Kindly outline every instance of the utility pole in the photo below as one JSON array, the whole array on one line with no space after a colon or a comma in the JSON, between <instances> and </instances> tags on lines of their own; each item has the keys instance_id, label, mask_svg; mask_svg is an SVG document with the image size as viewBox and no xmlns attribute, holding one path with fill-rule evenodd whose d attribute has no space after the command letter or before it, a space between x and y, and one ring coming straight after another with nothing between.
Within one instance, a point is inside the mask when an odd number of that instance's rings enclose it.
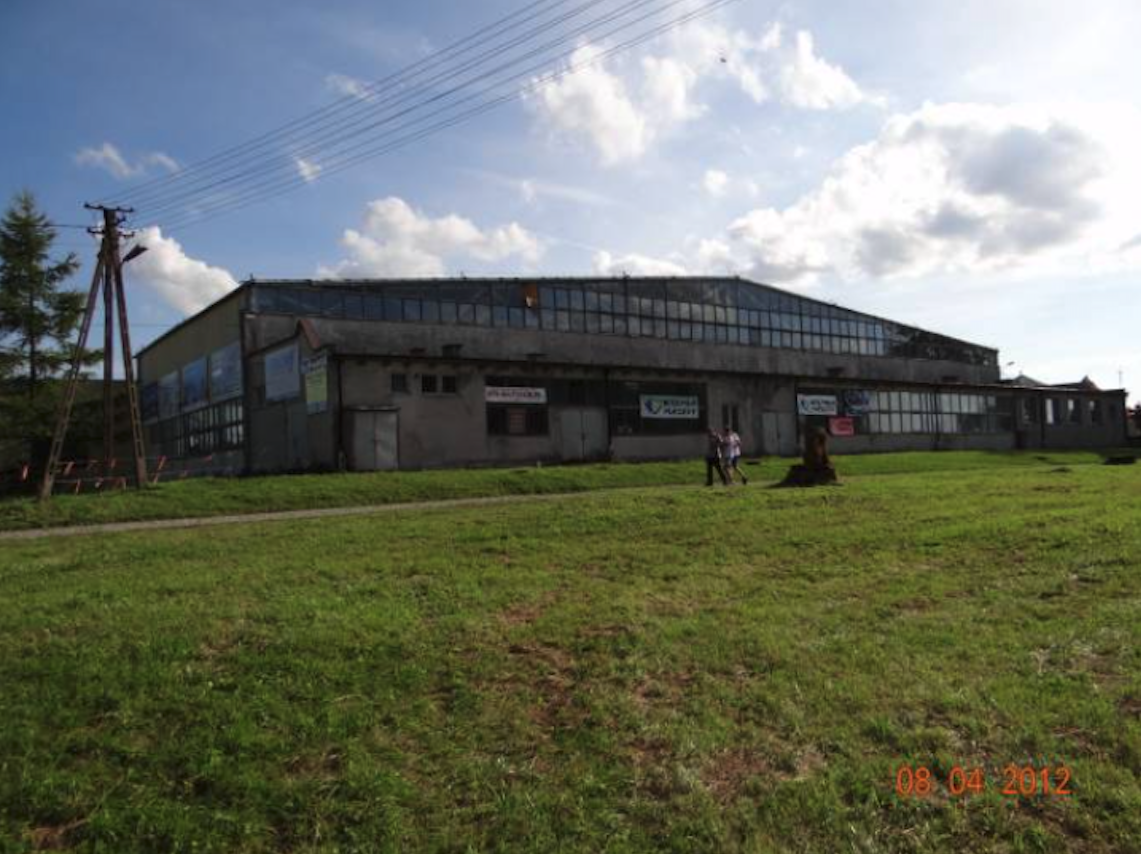
<instances>
[{"instance_id":1,"label":"utility pole","mask_svg":"<svg viewBox=\"0 0 1141 854\"><path fill-rule=\"evenodd\" d=\"M119 251L120 226L132 209L85 204L86 209L102 211L104 223L102 229L90 229L91 233L101 235L102 239L76 347L59 410L48 460L39 491L40 501L51 497L56 470L59 464L82 370L82 355L86 347L101 288L104 296L104 399L103 473L108 475L114 451L114 411L113 378L114 318L117 308L121 351L131 427L136 487L142 490L147 484L147 473L141 423L138 393L135 382L122 270L123 261ZM127 262L147 250L137 246L127 257Z\"/></svg>"}]
</instances>

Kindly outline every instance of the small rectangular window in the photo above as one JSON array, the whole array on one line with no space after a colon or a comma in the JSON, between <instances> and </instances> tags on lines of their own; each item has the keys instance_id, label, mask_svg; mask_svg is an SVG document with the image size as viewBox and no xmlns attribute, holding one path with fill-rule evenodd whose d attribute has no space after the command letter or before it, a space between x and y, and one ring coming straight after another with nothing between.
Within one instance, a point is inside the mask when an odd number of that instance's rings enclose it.
<instances>
[{"instance_id":1,"label":"small rectangular window","mask_svg":"<svg viewBox=\"0 0 1141 854\"><path fill-rule=\"evenodd\" d=\"M457 381L457 377L454 375L443 375L441 378L441 391L445 394L456 394L458 390Z\"/></svg>"},{"instance_id":2,"label":"small rectangular window","mask_svg":"<svg viewBox=\"0 0 1141 854\"><path fill-rule=\"evenodd\" d=\"M436 375L428 374L421 375L421 392L424 394L433 394L437 392L437 379Z\"/></svg>"},{"instance_id":3,"label":"small rectangular window","mask_svg":"<svg viewBox=\"0 0 1141 854\"><path fill-rule=\"evenodd\" d=\"M403 373L393 373L391 376L391 391L394 393L408 393L408 388L407 375Z\"/></svg>"}]
</instances>

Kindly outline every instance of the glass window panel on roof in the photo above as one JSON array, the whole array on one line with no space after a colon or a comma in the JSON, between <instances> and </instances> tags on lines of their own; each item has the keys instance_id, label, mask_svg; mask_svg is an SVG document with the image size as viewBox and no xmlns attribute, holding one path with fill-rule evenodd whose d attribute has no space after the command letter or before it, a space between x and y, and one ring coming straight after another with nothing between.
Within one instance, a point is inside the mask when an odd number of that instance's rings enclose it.
<instances>
[{"instance_id":1,"label":"glass window panel on roof","mask_svg":"<svg viewBox=\"0 0 1141 854\"><path fill-rule=\"evenodd\" d=\"M448 324L454 324L457 319L457 307L455 302L440 302L440 322Z\"/></svg>"},{"instance_id":2,"label":"glass window panel on roof","mask_svg":"<svg viewBox=\"0 0 1141 854\"><path fill-rule=\"evenodd\" d=\"M321 313L327 316L338 316L343 314L343 294L338 290L334 288L325 286L320 292L321 306Z\"/></svg>"},{"instance_id":3,"label":"glass window panel on roof","mask_svg":"<svg viewBox=\"0 0 1141 854\"><path fill-rule=\"evenodd\" d=\"M439 322L440 314L439 302L432 300L424 300L422 303L422 321L428 323L435 323Z\"/></svg>"},{"instance_id":4,"label":"glass window panel on roof","mask_svg":"<svg viewBox=\"0 0 1141 854\"><path fill-rule=\"evenodd\" d=\"M343 314L346 318L353 319L363 319L365 315L363 294L356 292L344 292L343 297L344 303Z\"/></svg>"},{"instance_id":5,"label":"glass window panel on roof","mask_svg":"<svg viewBox=\"0 0 1141 854\"><path fill-rule=\"evenodd\" d=\"M477 325L484 326L490 326L490 309L488 305L484 304L476 304L475 320Z\"/></svg>"}]
</instances>

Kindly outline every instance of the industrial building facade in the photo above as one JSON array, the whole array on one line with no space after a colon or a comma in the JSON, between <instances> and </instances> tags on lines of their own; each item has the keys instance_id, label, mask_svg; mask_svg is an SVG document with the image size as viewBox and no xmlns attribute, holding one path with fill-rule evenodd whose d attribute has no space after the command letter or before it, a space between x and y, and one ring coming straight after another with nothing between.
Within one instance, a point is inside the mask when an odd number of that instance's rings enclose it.
<instances>
[{"instance_id":1,"label":"industrial building facade","mask_svg":"<svg viewBox=\"0 0 1141 854\"><path fill-rule=\"evenodd\" d=\"M701 456L706 427L730 425L742 436L747 455L795 454L805 431L823 426L836 453L906 450L1107 447L1125 444L1125 392L1100 390L1090 384L1059 387L1000 383L997 351L736 278L624 278L352 280L348 281L252 280L152 343L139 354L141 397L149 451L186 468L233 473L339 469L364 470L600 460L642 460Z\"/></svg>"}]
</instances>

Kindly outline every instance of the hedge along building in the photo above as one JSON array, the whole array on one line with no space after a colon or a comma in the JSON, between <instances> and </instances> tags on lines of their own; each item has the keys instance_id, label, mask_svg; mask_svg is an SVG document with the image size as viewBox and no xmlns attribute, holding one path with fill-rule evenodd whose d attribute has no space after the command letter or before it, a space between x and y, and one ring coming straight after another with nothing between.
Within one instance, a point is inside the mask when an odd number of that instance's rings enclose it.
<instances>
[{"instance_id":1,"label":"hedge along building","mask_svg":"<svg viewBox=\"0 0 1141 854\"><path fill-rule=\"evenodd\" d=\"M805 431L823 426L838 453L922 449L1099 447L1125 441L1124 392L1001 384L997 351L736 278L622 278L368 280L364 281L252 280L150 344L138 356L149 452L210 470L236 473L347 468L359 470L604 459L633 460L700 456L706 427L730 425L740 433L748 454L794 454Z\"/></svg>"}]
</instances>

